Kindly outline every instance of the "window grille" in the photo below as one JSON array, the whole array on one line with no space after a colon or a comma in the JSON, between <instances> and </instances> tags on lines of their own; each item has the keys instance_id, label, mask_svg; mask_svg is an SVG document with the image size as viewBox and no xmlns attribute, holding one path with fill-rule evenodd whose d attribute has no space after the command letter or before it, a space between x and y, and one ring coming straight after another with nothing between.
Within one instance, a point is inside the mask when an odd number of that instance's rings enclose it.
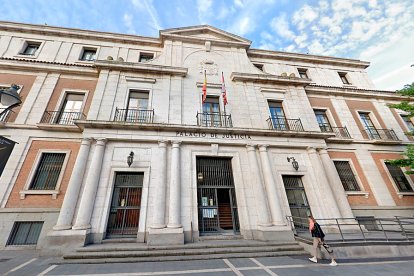
<instances>
[{"instance_id":1,"label":"window grille","mask_svg":"<svg viewBox=\"0 0 414 276\"><path fill-rule=\"evenodd\" d=\"M15 222L14 224L6 245L36 245L43 225L43 222L36 222L30 221L32 222Z\"/></svg>"},{"instance_id":2,"label":"window grille","mask_svg":"<svg viewBox=\"0 0 414 276\"><path fill-rule=\"evenodd\" d=\"M388 162L385 162L386 166L390 173L392 178L397 186L399 192L413 192L413 190L404 173L401 169L401 168Z\"/></svg>"},{"instance_id":3,"label":"window grille","mask_svg":"<svg viewBox=\"0 0 414 276\"><path fill-rule=\"evenodd\" d=\"M33 179L30 186L30 190L54 190L55 188L61 172L63 164L66 154L64 153L43 153L37 169Z\"/></svg>"},{"instance_id":4,"label":"window grille","mask_svg":"<svg viewBox=\"0 0 414 276\"><path fill-rule=\"evenodd\" d=\"M335 166L345 190L346 191L360 191L360 188L358 184L354 174L348 161L334 161Z\"/></svg>"}]
</instances>

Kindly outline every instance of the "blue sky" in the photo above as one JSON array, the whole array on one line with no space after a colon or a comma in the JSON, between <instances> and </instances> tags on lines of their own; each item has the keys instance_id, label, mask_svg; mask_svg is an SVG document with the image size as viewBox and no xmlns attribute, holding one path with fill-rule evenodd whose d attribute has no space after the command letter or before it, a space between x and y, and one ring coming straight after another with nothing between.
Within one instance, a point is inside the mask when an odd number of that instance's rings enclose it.
<instances>
[{"instance_id":1,"label":"blue sky","mask_svg":"<svg viewBox=\"0 0 414 276\"><path fill-rule=\"evenodd\" d=\"M0 0L1 11L0 20L50 25L157 37L159 29L164 29L203 24L208 24L239 35L252 41L255 48L353 58L370 61L372 66L367 70L378 89L393 90L402 88L406 84L414 82L414 67L410 67L414 62L414 0L408 0L236 0L117 0Z\"/></svg>"}]
</instances>

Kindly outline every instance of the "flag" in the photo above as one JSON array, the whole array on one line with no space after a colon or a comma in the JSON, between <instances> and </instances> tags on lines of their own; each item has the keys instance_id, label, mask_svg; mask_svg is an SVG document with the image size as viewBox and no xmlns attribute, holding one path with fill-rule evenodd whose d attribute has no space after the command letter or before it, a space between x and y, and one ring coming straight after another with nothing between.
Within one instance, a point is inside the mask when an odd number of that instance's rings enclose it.
<instances>
[{"instance_id":1,"label":"flag","mask_svg":"<svg viewBox=\"0 0 414 276\"><path fill-rule=\"evenodd\" d=\"M202 103L204 103L206 99L207 94L206 90L207 92L207 86L206 73L206 69L204 72L204 81L202 89L203 93L202 99Z\"/></svg>"},{"instance_id":2,"label":"flag","mask_svg":"<svg viewBox=\"0 0 414 276\"><path fill-rule=\"evenodd\" d=\"M222 71L222 92L221 90L223 99L223 104L226 105L228 104L226 91L224 79L224 75Z\"/></svg>"}]
</instances>

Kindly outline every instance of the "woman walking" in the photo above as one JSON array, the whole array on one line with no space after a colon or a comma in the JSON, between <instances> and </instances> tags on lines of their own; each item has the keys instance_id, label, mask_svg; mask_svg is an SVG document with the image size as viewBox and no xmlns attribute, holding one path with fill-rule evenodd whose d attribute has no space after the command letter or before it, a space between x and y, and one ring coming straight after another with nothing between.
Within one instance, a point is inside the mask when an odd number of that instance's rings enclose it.
<instances>
[{"instance_id":1,"label":"woman walking","mask_svg":"<svg viewBox=\"0 0 414 276\"><path fill-rule=\"evenodd\" d=\"M313 239L313 245L314 253L313 257L308 259L312 262L317 263L317 250L320 245L321 245L325 248L329 255L331 259L331 261L330 265L333 266L337 266L337 264L333 256L333 251L324 241L325 234L323 232L320 226L313 217L314 216L308 216L309 226L309 231L311 232Z\"/></svg>"}]
</instances>

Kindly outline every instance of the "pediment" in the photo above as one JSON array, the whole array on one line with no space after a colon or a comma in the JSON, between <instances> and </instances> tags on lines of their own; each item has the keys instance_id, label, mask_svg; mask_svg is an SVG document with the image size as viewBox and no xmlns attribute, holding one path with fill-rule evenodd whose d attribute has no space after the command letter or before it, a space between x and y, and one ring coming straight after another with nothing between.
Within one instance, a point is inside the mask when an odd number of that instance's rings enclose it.
<instances>
[{"instance_id":1,"label":"pediment","mask_svg":"<svg viewBox=\"0 0 414 276\"><path fill-rule=\"evenodd\" d=\"M160 31L160 37L163 41L163 39L169 37L174 37L175 39L190 40L208 41L225 43L234 44L240 44L246 46L251 46L251 41L236 35L208 25L199 25L201 26L184 27L182 28L168 29Z\"/></svg>"}]
</instances>

